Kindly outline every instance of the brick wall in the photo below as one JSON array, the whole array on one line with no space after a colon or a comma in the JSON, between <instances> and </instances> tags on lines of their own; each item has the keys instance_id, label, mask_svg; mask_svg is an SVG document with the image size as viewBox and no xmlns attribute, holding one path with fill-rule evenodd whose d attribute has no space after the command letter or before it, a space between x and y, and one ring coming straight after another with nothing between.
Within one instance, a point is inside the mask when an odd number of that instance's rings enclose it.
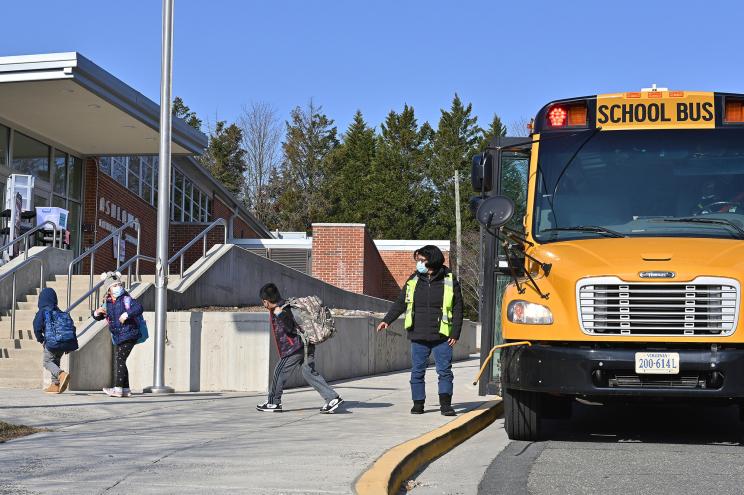
<instances>
[{"instance_id":1,"label":"brick wall","mask_svg":"<svg viewBox=\"0 0 744 495\"><path fill-rule=\"evenodd\" d=\"M385 281L391 279L392 276L384 262L369 233L365 227L364 252L364 269L363 294L381 298L386 298L384 289Z\"/></svg>"},{"instance_id":2,"label":"brick wall","mask_svg":"<svg viewBox=\"0 0 744 495\"><path fill-rule=\"evenodd\" d=\"M366 227L362 224L313 224L312 273L314 277L341 288L357 293L364 293L364 279L365 271L364 260Z\"/></svg>"},{"instance_id":3,"label":"brick wall","mask_svg":"<svg viewBox=\"0 0 744 495\"><path fill-rule=\"evenodd\" d=\"M395 299L399 294L405 282L415 272L415 263L413 259L413 255L414 249L410 250L384 250L379 252L382 260L386 267L388 275L383 279L382 297L386 299ZM449 251L443 251L445 259L445 264L449 267ZM422 246L426 243L423 241Z\"/></svg>"},{"instance_id":4,"label":"brick wall","mask_svg":"<svg viewBox=\"0 0 744 495\"><path fill-rule=\"evenodd\" d=\"M413 249L403 250L378 250L364 224L313 224L312 271L313 276L333 285L354 292L390 300L397 298L404 283L415 270L415 264L413 260ZM445 263L449 264L449 252L445 251ZM423 240L421 246L427 243Z\"/></svg>"},{"instance_id":5,"label":"brick wall","mask_svg":"<svg viewBox=\"0 0 744 495\"><path fill-rule=\"evenodd\" d=\"M157 224L156 209L151 205L99 170L97 159L91 158L85 162L85 190L83 210L83 234L82 247L83 251L105 237L133 217L139 219L141 231L140 253L155 257L156 241L155 233ZM94 270L96 274L117 268L112 240L109 247L103 247L96 253ZM126 259L134 256L136 248L132 241L138 237L135 229L131 228L125 230L125 235L129 240L125 244L125 253ZM145 273L153 273L154 265L150 263L141 263L141 270ZM85 259L81 273L87 273L90 268L89 259Z\"/></svg>"},{"instance_id":6,"label":"brick wall","mask_svg":"<svg viewBox=\"0 0 744 495\"><path fill-rule=\"evenodd\" d=\"M105 237L129 219L135 217L139 220L142 231L140 250L142 254L154 257L156 249L157 209L133 193L104 173L100 172L97 160L92 157L85 162L85 186L83 210L83 230L82 247L83 251ZM174 254L203 230L207 224L197 223L171 223L169 227L169 257ZM110 247L103 247L96 254L94 270L96 274L116 268L112 242ZM214 198L212 218L223 218L229 222L234 212L218 199ZM236 218L234 222L235 236L245 238L259 237L242 219ZM188 250L184 258L185 267L189 266L202 255L202 243L200 242ZM215 244L223 242L224 237L223 228L217 227L207 235L207 250ZM140 268L142 273L154 273L154 264L142 262ZM135 255L135 244L126 242L126 260ZM81 273L88 273L90 266L87 259L82 266ZM137 232L133 229L127 229L125 233L135 240ZM180 267L177 260L171 268L171 273L177 273Z\"/></svg>"}]
</instances>

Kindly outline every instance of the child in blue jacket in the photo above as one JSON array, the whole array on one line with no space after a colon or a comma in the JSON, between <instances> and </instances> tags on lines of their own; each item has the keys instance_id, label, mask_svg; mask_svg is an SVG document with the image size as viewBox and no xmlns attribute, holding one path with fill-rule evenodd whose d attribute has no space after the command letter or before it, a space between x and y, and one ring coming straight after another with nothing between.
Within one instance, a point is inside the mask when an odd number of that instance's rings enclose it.
<instances>
[{"instance_id":1,"label":"child in blue jacket","mask_svg":"<svg viewBox=\"0 0 744 495\"><path fill-rule=\"evenodd\" d=\"M93 318L97 320L107 320L114 345L114 371L115 383L113 388L102 388L103 392L112 397L129 397L131 393L129 386L129 378L126 360L140 337L138 318L143 313L143 309L139 302L128 294L118 276L109 286L104 304L93 312Z\"/></svg>"},{"instance_id":2,"label":"child in blue jacket","mask_svg":"<svg viewBox=\"0 0 744 495\"><path fill-rule=\"evenodd\" d=\"M52 383L43 392L59 394L67 389L71 375L60 368L61 357L67 352L75 351L78 347L77 340L73 339L63 342L54 342L54 338L48 339L46 326L48 318L53 317L54 312L59 312L57 294L52 288L44 288L40 293L38 303L38 310L33 321L33 327L36 340L44 345L42 365L51 373Z\"/></svg>"}]
</instances>

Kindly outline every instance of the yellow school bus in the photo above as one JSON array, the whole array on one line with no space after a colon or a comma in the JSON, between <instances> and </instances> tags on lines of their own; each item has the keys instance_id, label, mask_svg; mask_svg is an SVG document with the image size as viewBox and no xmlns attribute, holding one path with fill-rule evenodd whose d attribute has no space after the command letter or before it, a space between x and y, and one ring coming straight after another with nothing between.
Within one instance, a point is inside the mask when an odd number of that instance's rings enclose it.
<instances>
[{"instance_id":1,"label":"yellow school bus","mask_svg":"<svg viewBox=\"0 0 744 495\"><path fill-rule=\"evenodd\" d=\"M479 195L471 204L484 229L483 248L482 356L484 363L492 346L504 344L487 367L487 379L481 381L481 392L498 392L504 398L506 431L511 439L532 440L539 438L542 419L569 417L576 398L602 403L612 401L703 400L734 405L744 401L744 330L740 317L741 285L744 274L744 94L655 89L551 101L538 112L528 138L497 138L484 154L474 157L472 183Z\"/></svg>"}]
</instances>

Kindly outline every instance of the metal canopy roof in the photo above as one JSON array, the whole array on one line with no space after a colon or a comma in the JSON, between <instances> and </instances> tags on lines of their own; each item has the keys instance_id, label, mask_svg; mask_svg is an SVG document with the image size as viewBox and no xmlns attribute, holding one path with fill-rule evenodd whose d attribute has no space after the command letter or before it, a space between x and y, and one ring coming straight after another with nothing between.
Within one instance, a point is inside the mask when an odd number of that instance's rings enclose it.
<instances>
[{"instance_id":1,"label":"metal canopy roof","mask_svg":"<svg viewBox=\"0 0 744 495\"><path fill-rule=\"evenodd\" d=\"M21 130L26 130L84 155L127 154L158 154L159 105L149 99L76 52L0 57L0 117ZM200 154L207 145L207 137L178 118L172 122L172 154Z\"/></svg>"}]
</instances>

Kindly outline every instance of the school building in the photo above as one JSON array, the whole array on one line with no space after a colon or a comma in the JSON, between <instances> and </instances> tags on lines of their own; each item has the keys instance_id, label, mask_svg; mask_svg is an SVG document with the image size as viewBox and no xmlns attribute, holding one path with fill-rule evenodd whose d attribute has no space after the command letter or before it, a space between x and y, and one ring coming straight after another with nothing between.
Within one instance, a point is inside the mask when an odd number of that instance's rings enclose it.
<instances>
[{"instance_id":1,"label":"school building","mask_svg":"<svg viewBox=\"0 0 744 495\"><path fill-rule=\"evenodd\" d=\"M159 105L77 52L0 57L0 204L4 210L6 184L11 173L34 175L33 206L56 206L68 210L69 247L76 256L134 218L141 226L140 253L155 256L158 185ZM172 255L217 218L226 220L228 242L241 245L290 266L298 259L291 246L286 247L204 168L197 159L207 145L207 136L178 119L173 119L170 227L170 250ZM348 290L384 298L393 298L413 268L412 251L429 241L372 241L363 224L315 224L312 239L303 241L300 251L312 249L312 257L307 252L304 272ZM96 255L94 269L96 273L116 268L114 242L106 255ZM124 259L134 255L137 245L137 231L127 228L124 237ZM218 227L209 234L209 244L220 243L225 235ZM196 246L189 253L187 264L201 256L201 246ZM447 255L450 241L436 241ZM152 265L142 264L143 272L152 271Z\"/></svg>"}]
</instances>

